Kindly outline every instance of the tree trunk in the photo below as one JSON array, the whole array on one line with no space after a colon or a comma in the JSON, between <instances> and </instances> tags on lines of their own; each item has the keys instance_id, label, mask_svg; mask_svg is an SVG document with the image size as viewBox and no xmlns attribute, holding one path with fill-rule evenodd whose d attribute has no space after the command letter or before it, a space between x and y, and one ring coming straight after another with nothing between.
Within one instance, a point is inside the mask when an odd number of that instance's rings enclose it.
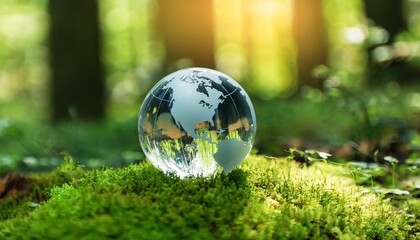
<instances>
[{"instance_id":1,"label":"tree trunk","mask_svg":"<svg viewBox=\"0 0 420 240\"><path fill-rule=\"evenodd\" d=\"M382 45L392 45L395 41L395 37L400 33L408 30L407 22L406 22L404 14L404 0L364 0L366 17L373 21L374 24L383 28L389 33L389 40L384 43L374 44L367 49L369 62L368 77L369 84L374 85L380 85L387 82L396 81L401 84L414 82L418 79L420 75L418 67L413 67L409 65L406 58L402 58L399 56L394 56L390 59L384 62L376 62L373 54L376 48Z\"/></svg>"},{"instance_id":2,"label":"tree trunk","mask_svg":"<svg viewBox=\"0 0 420 240\"><path fill-rule=\"evenodd\" d=\"M374 21L375 24L382 27L387 30L390 35L391 41L399 32L407 30L407 25L403 13L403 6L404 0L365 0L365 11L368 18Z\"/></svg>"},{"instance_id":3,"label":"tree trunk","mask_svg":"<svg viewBox=\"0 0 420 240\"><path fill-rule=\"evenodd\" d=\"M51 89L51 96L52 118L54 122L75 117L85 120L95 120L100 119L104 116L105 108L105 86L100 58L100 35L98 21L98 4L96 0L50 0L48 8L51 22L50 39L50 52L52 76Z\"/></svg>"},{"instance_id":4,"label":"tree trunk","mask_svg":"<svg viewBox=\"0 0 420 240\"><path fill-rule=\"evenodd\" d=\"M165 70L174 70L178 61L182 59L189 59L193 66L215 68L214 55L214 44L213 21L213 11L212 0L158 0L159 7L158 16L158 27L162 35L166 50Z\"/></svg>"},{"instance_id":5,"label":"tree trunk","mask_svg":"<svg viewBox=\"0 0 420 240\"><path fill-rule=\"evenodd\" d=\"M297 50L297 62L299 86L308 85L322 89L323 79L315 79L312 75L312 70L317 66L323 64L327 64L328 51L328 46L326 29L324 21L322 0L294 0L293 27L296 48Z\"/></svg>"}]
</instances>

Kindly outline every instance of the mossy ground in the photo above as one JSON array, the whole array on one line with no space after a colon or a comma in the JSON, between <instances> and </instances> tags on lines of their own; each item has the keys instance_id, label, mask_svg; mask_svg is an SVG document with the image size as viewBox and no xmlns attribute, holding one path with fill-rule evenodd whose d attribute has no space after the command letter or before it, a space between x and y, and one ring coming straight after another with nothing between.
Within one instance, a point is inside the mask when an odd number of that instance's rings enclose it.
<instances>
[{"instance_id":1,"label":"mossy ground","mask_svg":"<svg viewBox=\"0 0 420 240\"><path fill-rule=\"evenodd\" d=\"M259 156L250 156L242 166L229 174L221 174L208 179L194 178L181 179L163 174L148 163L143 163L117 169L83 170L72 163L67 156L67 162L54 172L34 178L40 185L31 195L18 201L9 201L1 204L0 239L201 239L415 239L419 237L420 224L417 217L419 207L418 201L408 202L401 208L395 208L389 202L366 189L355 185L354 181L346 176L344 168L322 163L307 167L282 159L269 159ZM42 195L45 190L49 195ZM38 201L39 205L30 201Z\"/></svg>"}]
</instances>

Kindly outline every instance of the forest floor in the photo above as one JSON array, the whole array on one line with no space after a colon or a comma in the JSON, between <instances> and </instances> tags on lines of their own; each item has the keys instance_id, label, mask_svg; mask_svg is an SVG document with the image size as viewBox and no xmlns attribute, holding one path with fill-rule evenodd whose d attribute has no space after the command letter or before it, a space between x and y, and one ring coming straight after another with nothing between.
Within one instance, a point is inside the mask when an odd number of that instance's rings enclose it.
<instances>
[{"instance_id":1,"label":"forest floor","mask_svg":"<svg viewBox=\"0 0 420 240\"><path fill-rule=\"evenodd\" d=\"M51 172L25 175L14 173L8 175L0 181L0 239L114 239L317 239L418 239L420 235L420 199L408 195L379 193L373 189L357 185L348 166L340 166L319 161L309 166L292 160L294 153L287 159L251 155L240 167L228 174L221 173L211 178L191 178L181 179L163 174L146 161L121 168L108 168L88 170L77 164L67 154L58 169Z\"/></svg>"},{"instance_id":2,"label":"forest floor","mask_svg":"<svg viewBox=\"0 0 420 240\"><path fill-rule=\"evenodd\" d=\"M191 178L181 179L163 174L146 161L140 150L137 137L137 106L111 108L108 121L87 123L74 119L70 122L53 125L46 124L44 119L27 118L27 104L0 105L0 115L9 117L0 119L0 239L142 239L182 238L191 239L420 239L420 106L418 102L418 90L409 90L402 95L389 92L352 97L336 95L329 97L314 90L302 99L254 100L258 126L253 152L244 163L229 174L219 174L210 178ZM325 152L333 155L327 158Z\"/></svg>"}]
</instances>

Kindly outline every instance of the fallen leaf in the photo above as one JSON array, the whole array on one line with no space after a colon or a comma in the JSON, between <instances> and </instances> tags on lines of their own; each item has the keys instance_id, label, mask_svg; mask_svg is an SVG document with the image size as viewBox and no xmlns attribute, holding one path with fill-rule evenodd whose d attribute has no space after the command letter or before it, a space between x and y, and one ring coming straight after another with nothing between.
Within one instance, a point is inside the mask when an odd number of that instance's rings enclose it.
<instances>
[{"instance_id":1,"label":"fallen leaf","mask_svg":"<svg viewBox=\"0 0 420 240\"><path fill-rule=\"evenodd\" d=\"M8 174L4 177L4 178L0 180L0 203L6 199L17 195L21 192L23 192L27 191L29 183L29 179L20 173L13 172Z\"/></svg>"}]
</instances>

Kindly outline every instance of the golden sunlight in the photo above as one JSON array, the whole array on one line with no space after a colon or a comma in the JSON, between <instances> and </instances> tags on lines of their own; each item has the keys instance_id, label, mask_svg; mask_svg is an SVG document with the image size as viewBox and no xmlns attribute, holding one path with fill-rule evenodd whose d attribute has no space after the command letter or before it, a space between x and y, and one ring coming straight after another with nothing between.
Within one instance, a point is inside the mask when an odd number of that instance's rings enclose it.
<instances>
[{"instance_id":1,"label":"golden sunlight","mask_svg":"<svg viewBox=\"0 0 420 240\"><path fill-rule=\"evenodd\" d=\"M294 59L293 40L291 25L291 0L252 0L248 1L232 0L225 1L219 0L215 0L216 43L217 47L216 56L217 67L222 71L241 81L252 81L250 84L256 87L252 91L268 98L280 95L286 96L291 94L295 91L297 84L295 77L294 62L290 59ZM249 79L244 76L250 76Z\"/></svg>"}]
</instances>

